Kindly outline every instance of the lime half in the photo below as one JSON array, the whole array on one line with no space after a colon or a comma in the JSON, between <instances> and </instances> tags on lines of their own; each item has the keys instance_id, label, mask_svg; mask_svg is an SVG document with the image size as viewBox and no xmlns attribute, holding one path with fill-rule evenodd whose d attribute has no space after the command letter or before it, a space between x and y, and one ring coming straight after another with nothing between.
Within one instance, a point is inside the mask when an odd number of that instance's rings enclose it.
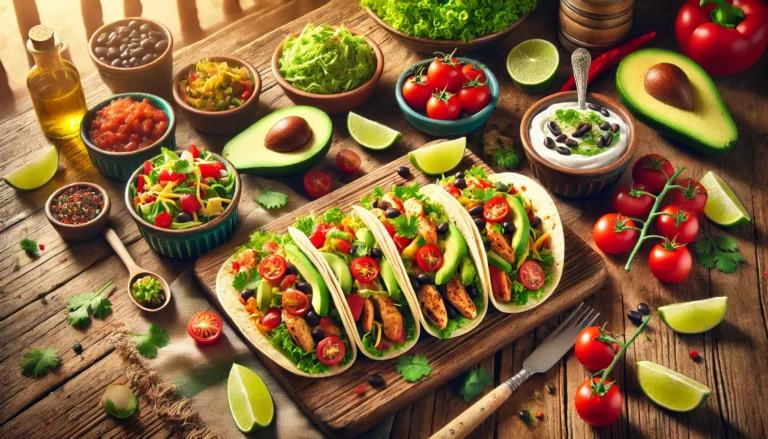
<instances>
[{"instance_id":1,"label":"lime half","mask_svg":"<svg viewBox=\"0 0 768 439\"><path fill-rule=\"evenodd\" d=\"M665 306L658 308L659 315L666 324L675 332L687 334L698 334L712 329L721 323L724 318L727 311L727 305L728 301L727 297L715 297L710 299L674 304Z\"/></svg>"},{"instance_id":2,"label":"lime half","mask_svg":"<svg viewBox=\"0 0 768 439\"><path fill-rule=\"evenodd\" d=\"M706 188L708 199L703 211L710 220L720 225L728 227L734 227L749 223L750 219L749 214L740 202L735 194L725 182L710 170L699 182Z\"/></svg>"},{"instance_id":3,"label":"lime half","mask_svg":"<svg viewBox=\"0 0 768 439\"><path fill-rule=\"evenodd\" d=\"M238 428L243 432L248 433L267 426L271 423L274 413L274 405L267 386L255 372L234 362L228 380L228 397L231 412Z\"/></svg>"},{"instance_id":4,"label":"lime half","mask_svg":"<svg viewBox=\"0 0 768 439\"><path fill-rule=\"evenodd\" d=\"M466 146L466 137L456 139L442 142L429 146L423 147L408 153L408 157L411 163L418 169L425 174L430 175L442 175L454 169L462 160Z\"/></svg>"},{"instance_id":5,"label":"lime half","mask_svg":"<svg viewBox=\"0 0 768 439\"><path fill-rule=\"evenodd\" d=\"M555 77L559 63L559 56L557 48L550 42L540 39L533 39L522 42L511 50L507 58L507 69L510 76L517 87L526 92L535 93L545 90L551 85Z\"/></svg>"},{"instance_id":6,"label":"lime half","mask_svg":"<svg viewBox=\"0 0 768 439\"><path fill-rule=\"evenodd\" d=\"M36 189L44 185L54 177L59 165L59 158L57 149L55 145L50 145L47 150L32 160L3 178L5 182L14 188L20 190L31 190Z\"/></svg>"},{"instance_id":7,"label":"lime half","mask_svg":"<svg viewBox=\"0 0 768 439\"><path fill-rule=\"evenodd\" d=\"M708 387L677 372L648 361L638 361L637 366L637 377L641 389L653 402L666 409L678 412L687 412L700 406L711 395L711 391Z\"/></svg>"},{"instance_id":8,"label":"lime half","mask_svg":"<svg viewBox=\"0 0 768 439\"><path fill-rule=\"evenodd\" d=\"M374 150L381 150L386 149L395 144L401 138L401 133L377 122L365 118L355 113L350 112L347 121L347 128L352 138L362 146Z\"/></svg>"}]
</instances>

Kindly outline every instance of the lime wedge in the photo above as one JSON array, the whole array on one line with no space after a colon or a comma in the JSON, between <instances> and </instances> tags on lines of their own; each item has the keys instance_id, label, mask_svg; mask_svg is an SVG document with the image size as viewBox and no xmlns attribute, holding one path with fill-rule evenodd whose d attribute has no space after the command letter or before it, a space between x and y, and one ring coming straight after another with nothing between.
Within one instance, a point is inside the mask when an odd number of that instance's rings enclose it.
<instances>
[{"instance_id":1,"label":"lime wedge","mask_svg":"<svg viewBox=\"0 0 768 439\"><path fill-rule=\"evenodd\" d=\"M425 174L430 175L441 175L447 173L458 165L462 160L466 146L466 138L462 137L457 139L442 142L429 146L423 147L408 153L408 157L411 163L418 169Z\"/></svg>"},{"instance_id":2,"label":"lime wedge","mask_svg":"<svg viewBox=\"0 0 768 439\"><path fill-rule=\"evenodd\" d=\"M529 93L536 93L544 90L551 85L555 77L559 63L559 56L557 48L550 42L540 39L532 39L523 42L514 47L507 57L507 69L510 76L517 87L522 90Z\"/></svg>"},{"instance_id":3,"label":"lime wedge","mask_svg":"<svg viewBox=\"0 0 768 439\"><path fill-rule=\"evenodd\" d=\"M706 190L708 196L704 211L707 217L712 221L720 225L728 227L736 227L750 222L750 218L748 213L729 186L719 177L710 171L702 178L700 182Z\"/></svg>"},{"instance_id":4,"label":"lime wedge","mask_svg":"<svg viewBox=\"0 0 768 439\"><path fill-rule=\"evenodd\" d=\"M58 152L55 145L50 145L46 151L21 167L3 178L5 182L14 188L20 190L31 190L36 189L44 185L54 177L59 165L59 159Z\"/></svg>"},{"instance_id":5,"label":"lime wedge","mask_svg":"<svg viewBox=\"0 0 768 439\"><path fill-rule=\"evenodd\" d=\"M266 385L256 373L234 362L228 380L228 397L231 412L238 428L243 432L248 433L269 425L273 419L274 409L272 398Z\"/></svg>"},{"instance_id":6,"label":"lime wedge","mask_svg":"<svg viewBox=\"0 0 768 439\"><path fill-rule=\"evenodd\" d=\"M641 389L653 402L666 409L678 412L687 412L700 406L711 394L711 390L704 385L668 368L646 361L638 361L637 366L637 377Z\"/></svg>"},{"instance_id":7,"label":"lime wedge","mask_svg":"<svg viewBox=\"0 0 768 439\"><path fill-rule=\"evenodd\" d=\"M347 128L352 138L362 146L374 150L381 150L386 149L395 144L401 138L401 133L377 122L365 118L355 113L350 112L347 121Z\"/></svg>"},{"instance_id":8,"label":"lime wedge","mask_svg":"<svg viewBox=\"0 0 768 439\"><path fill-rule=\"evenodd\" d=\"M686 334L698 334L712 329L721 323L725 316L727 309L728 297L715 297L713 298L669 305L658 308L659 315L662 319L670 328L676 332Z\"/></svg>"}]
</instances>

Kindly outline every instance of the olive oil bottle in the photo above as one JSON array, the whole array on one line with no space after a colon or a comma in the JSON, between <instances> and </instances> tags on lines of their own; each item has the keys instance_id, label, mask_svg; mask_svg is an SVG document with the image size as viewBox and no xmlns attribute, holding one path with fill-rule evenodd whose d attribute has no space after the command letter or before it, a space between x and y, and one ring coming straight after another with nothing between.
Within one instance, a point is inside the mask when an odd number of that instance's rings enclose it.
<instances>
[{"instance_id":1,"label":"olive oil bottle","mask_svg":"<svg viewBox=\"0 0 768 439\"><path fill-rule=\"evenodd\" d=\"M35 65L28 74L27 85L42 131L47 136L54 139L65 139L77 136L79 132L81 120L87 109L79 73L74 65L61 57L61 52L65 47L65 43L56 36L51 28L43 25L38 25L29 30L29 39L27 43L27 49L34 57Z\"/></svg>"}]
</instances>

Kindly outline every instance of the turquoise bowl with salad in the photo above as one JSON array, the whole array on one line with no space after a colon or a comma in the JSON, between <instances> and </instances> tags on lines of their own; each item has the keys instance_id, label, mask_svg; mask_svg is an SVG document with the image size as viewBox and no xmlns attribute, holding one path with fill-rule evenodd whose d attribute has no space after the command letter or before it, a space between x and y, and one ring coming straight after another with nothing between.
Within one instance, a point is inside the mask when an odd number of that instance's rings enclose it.
<instances>
[{"instance_id":1,"label":"turquoise bowl with salad","mask_svg":"<svg viewBox=\"0 0 768 439\"><path fill-rule=\"evenodd\" d=\"M233 235L237 219L237 210L241 192L241 181L239 175L232 165L220 156L193 146L179 153L163 148L161 154L147 161L133 173L126 188L125 201L129 212L136 223L142 236L153 250L168 257L179 258L195 258L221 245Z\"/></svg>"}]
</instances>

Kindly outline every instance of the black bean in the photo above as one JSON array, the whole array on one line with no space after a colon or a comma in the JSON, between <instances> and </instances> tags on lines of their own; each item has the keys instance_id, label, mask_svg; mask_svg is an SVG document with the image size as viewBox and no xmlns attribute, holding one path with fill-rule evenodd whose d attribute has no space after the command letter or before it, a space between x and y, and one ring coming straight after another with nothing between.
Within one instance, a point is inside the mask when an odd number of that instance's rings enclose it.
<instances>
[{"instance_id":1,"label":"black bean","mask_svg":"<svg viewBox=\"0 0 768 439\"><path fill-rule=\"evenodd\" d=\"M256 293L255 289L249 288L244 290L243 290L240 295L240 296L246 303L249 298L254 298L256 297Z\"/></svg>"},{"instance_id":2,"label":"black bean","mask_svg":"<svg viewBox=\"0 0 768 439\"><path fill-rule=\"evenodd\" d=\"M377 208L378 207L379 199L377 198L373 200L372 205L373 208Z\"/></svg>"},{"instance_id":3,"label":"black bean","mask_svg":"<svg viewBox=\"0 0 768 439\"><path fill-rule=\"evenodd\" d=\"M79 343L75 343L73 346L73 350L74 350L76 354L78 354L82 353L83 349L81 345Z\"/></svg>"},{"instance_id":4,"label":"black bean","mask_svg":"<svg viewBox=\"0 0 768 439\"><path fill-rule=\"evenodd\" d=\"M494 186L494 187L497 192L508 193L510 189L509 185L506 184L502 182L496 182Z\"/></svg>"},{"instance_id":5,"label":"black bean","mask_svg":"<svg viewBox=\"0 0 768 439\"><path fill-rule=\"evenodd\" d=\"M568 136L564 134L560 134L555 138L556 142L560 143L564 143L566 141L567 137Z\"/></svg>"},{"instance_id":6,"label":"black bean","mask_svg":"<svg viewBox=\"0 0 768 439\"><path fill-rule=\"evenodd\" d=\"M555 395L556 391L554 384L550 383L549 382L546 386L546 388L547 392L551 395Z\"/></svg>"},{"instance_id":7,"label":"black bean","mask_svg":"<svg viewBox=\"0 0 768 439\"><path fill-rule=\"evenodd\" d=\"M405 166L402 166L397 168L397 173L400 177L404 178L408 178L411 174L410 168L409 168Z\"/></svg>"},{"instance_id":8,"label":"black bean","mask_svg":"<svg viewBox=\"0 0 768 439\"><path fill-rule=\"evenodd\" d=\"M321 341L325 338L325 334L321 329L317 328L313 329L311 333L312 337L316 342L320 342Z\"/></svg>"},{"instance_id":9,"label":"black bean","mask_svg":"<svg viewBox=\"0 0 768 439\"><path fill-rule=\"evenodd\" d=\"M296 289L308 295L312 294L313 290L312 285L307 282L301 281L296 281L294 285Z\"/></svg>"},{"instance_id":10,"label":"black bean","mask_svg":"<svg viewBox=\"0 0 768 439\"><path fill-rule=\"evenodd\" d=\"M615 123L611 125L611 130L613 133L617 133L618 132L620 128L618 124L616 123Z\"/></svg>"},{"instance_id":11,"label":"black bean","mask_svg":"<svg viewBox=\"0 0 768 439\"><path fill-rule=\"evenodd\" d=\"M424 273L421 273L417 275L417 280L420 285L428 285L432 283L430 276Z\"/></svg>"},{"instance_id":12,"label":"black bean","mask_svg":"<svg viewBox=\"0 0 768 439\"><path fill-rule=\"evenodd\" d=\"M456 179L463 178L464 178L465 175L463 171L459 171L455 173L454 176Z\"/></svg>"},{"instance_id":13,"label":"black bean","mask_svg":"<svg viewBox=\"0 0 768 439\"><path fill-rule=\"evenodd\" d=\"M595 111L599 111L603 108L600 105L596 104L590 104L592 103L588 104L588 108L589 108Z\"/></svg>"},{"instance_id":14,"label":"black bean","mask_svg":"<svg viewBox=\"0 0 768 439\"><path fill-rule=\"evenodd\" d=\"M437 228L437 232L439 235L443 235L448 232L449 228L449 226L448 222L444 222L440 224L439 224Z\"/></svg>"},{"instance_id":15,"label":"black bean","mask_svg":"<svg viewBox=\"0 0 768 439\"><path fill-rule=\"evenodd\" d=\"M544 140L544 146L549 149L554 149L555 147L555 141L550 137L546 137Z\"/></svg>"},{"instance_id":16,"label":"black bean","mask_svg":"<svg viewBox=\"0 0 768 439\"><path fill-rule=\"evenodd\" d=\"M515 229L514 223L506 221L502 223L502 226L504 234L510 234L514 233Z\"/></svg>"},{"instance_id":17,"label":"black bean","mask_svg":"<svg viewBox=\"0 0 768 439\"><path fill-rule=\"evenodd\" d=\"M391 219L400 216L401 214L399 210L395 208L388 208L385 213L386 217Z\"/></svg>"},{"instance_id":18,"label":"black bean","mask_svg":"<svg viewBox=\"0 0 768 439\"><path fill-rule=\"evenodd\" d=\"M120 67L122 63L122 59L118 57L119 58L116 58L110 62L110 65L114 67Z\"/></svg>"},{"instance_id":19,"label":"black bean","mask_svg":"<svg viewBox=\"0 0 768 439\"><path fill-rule=\"evenodd\" d=\"M454 307L447 301L445 301L445 306L448 320L449 319L454 319L457 317L457 313Z\"/></svg>"},{"instance_id":20,"label":"black bean","mask_svg":"<svg viewBox=\"0 0 768 439\"><path fill-rule=\"evenodd\" d=\"M191 215L185 212L179 212L176 218L176 222L181 223L186 223L191 221L192 219Z\"/></svg>"},{"instance_id":21,"label":"black bean","mask_svg":"<svg viewBox=\"0 0 768 439\"><path fill-rule=\"evenodd\" d=\"M475 298L479 295L478 290L474 285L470 285L466 287L466 291L470 298Z\"/></svg>"},{"instance_id":22,"label":"black bean","mask_svg":"<svg viewBox=\"0 0 768 439\"><path fill-rule=\"evenodd\" d=\"M610 113L604 108L600 110L600 112L603 116L608 117L610 116Z\"/></svg>"},{"instance_id":23,"label":"black bean","mask_svg":"<svg viewBox=\"0 0 768 439\"><path fill-rule=\"evenodd\" d=\"M565 145L571 148L573 148L577 147L579 143L576 140L569 138L565 140Z\"/></svg>"},{"instance_id":24,"label":"black bean","mask_svg":"<svg viewBox=\"0 0 768 439\"><path fill-rule=\"evenodd\" d=\"M592 129L592 125L589 123L582 123L572 134L573 137L580 137L582 136Z\"/></svg>"},{"instance_id":25,"label":"black bean","mask_svg":"<svg viewBox=\"0 0 768 439\"><path fill-rule=\"evenodd\" d=\"M383 257L383 253L382 249L378 248L379 247L375 247L371 249L370 254L371 257L374 258L378 259Z\"/></svg>"},{"instance_id":26,"label":"black bean","mask_svg":"<svg viewBox=\"0 0 768 439\"><path fill-rule=\"evenodd\" d=\"M287 263L286 266L286 275L297 274L297 270L295 266L293 264L289 263Z\"/></svg>"},{"instance_id":27,"label":"black bean","mask_svg":"<svg viewBox=\"0 0 768 439\"><path fill-rule=\"evenodd\" d=\"M320 318L318 314L313 310L315 309L310 309L305 316L305 319L307 323L311 326L317 326L320 322Z\"/></svg>"},{"instance_id":28,"label":"black bean","mask_svg":"<svg viewBox=\"0 0 768 439\"><path fill-rule=\"evenodd\" d=\"M415 275L410 274L409 276L409 280L414 291L418 291L420 285Z\"/></svg>"},{"instance_id":29,"label":"black bean","mask_svg":"<svg viewBox=\"0 0 768 439\"><path fill-rule=\"evenodd\" d=\"M466 188L466 180L462 177L463 178L459 178L454 181L454 186L460 189L462 189Z\"/></svg>"},{"instance_id":30,"label":"black bean","mask_svg":"<svg viewBox=\"0 0 768 439\"><path fill-rule=\"evenodd\" d=\"M541 218L537 216L534 216L530 223L531 227L535 227L534 228L538 227L541 223Z\"/></svg>"},{"instance_id":31,"label":"black bean","mask_svg":"<svg viewBox=\"0 0 768 439\"><path fill-rule=\"evenodd\" d=\"M648 304L643 302L642 302L638 304L637 310L643 315L649 315L650 313L650 309Z\"/></svg>"},{"instance_id":32,"label":"black bean","mask_svg":"<svg viewBox=\"0 0 768 439\"><path fill-rule=\"evenodd\" d=\"M633 324L637 325L641 324L643 320L643 316L640 312L633 310L627 313L628 318Z\"/></svg>"},{"instance_id":33,"label":"black bean","mask_svg":"<svg viewBox=\"0 0 768 439\"><path fill-rule=\"evenodd\" d=\"M604 135L605 139L605 141L604 142L606 147L611 145L613 141L613 134L609 132Z\"/></svg>"},{"instance_id":34,"label":"black bean","mask_svg":"<svg viewBox=\"0 0 768 439\"><path fill-rule=\"evenodd\" d=\"M141 25L139 29L141 33L147 33L152 30L152 26L148 23L145 23Z\"/></svg>"},{"instance_id":35,"label":"black bean","mask_svg":"<svg viewBox=\"0 0 768 439\"><path fill-rule=\"evenodd\" d=\"M372 386L375 387L379 387L384 385L384 380L382 376L378 374L373 374L375 375L371 375L368 379L368 383Z\"/></svg>"},{"instance_id":36,"label":"black bean","mask_svg":"<svg viewBox=\"0 0 768 439\"><path fill-rule=\"evenodd\" d=\"M480 204L476 205L469 209L469 211L470 215L474 217L482 214L484 209L484 205Z\"/></svg>"},{"instance_id":37,"label":"black bean","mask_svg":"<svg viewBox=\"0 0 768 439\"><path fill-rule=\"evenodd\" d=\"M597 139L597 146L600 148L604 148L605 146L605 137L604 135L600 135Z\"/></svg>"},{"instance_id":38,"label":"black bean","mask_svg":"<svg viewBox=\"0 0 768 439\"><path fill-rule=\"evenodd\" d=\"M101 33L97 39L97 43L101 45L107 44L106 43L109 38L109 35L106 33Z\"/></svg>"},{"instance_id":39,"label":"black bean","mask_svg":"<svg viewBox=\"0 0 768 439\"><path fill-rule=\"evenodd\" d=\"M474 222L478 229L482 230L485 227L486 223L484 219L481 217L479 217L474 219Z\"/></svg>"},{"instance_id":40,"label":"black bean","mask_svg":"<svg viewBox=\"0 0 768 439\"><path fill-rule=\"evenodd\" d=\"M611 124L607 122L604 122L600 124L599 127L601 130L606 131L610 130L611 126Z\"/></svg>"},{"instance_id":41,"label":"black bean","mask_svg":"<svg viewBox=\"0 0 768 439\"><path fill-rule=\"evenodd\" d=\"M563 133L562 132L560 128L555 121L551 120L547 123L547 127L552 134L556 136L557 136Z\"/></svg>"},{"instance_id":42,"label":"black bean","mask_svg":"<svg viewBox=\"0 0 768 439\"><path fill-rule=\"evenodd\" d=\"M168 47L170 45L169 44L168 40L160 40L156 43L155 48L155 53L160 54L164 53ZM150 32L150 37L152 33L153 32Z\"/></svg>"},{"instance_id":43,"label":"black bean","mask_svg":"<svg viewBox=\"0 0 768 439\"><path fill-rule=\"evenodd\" d=\"M99 57L103 57L106 56L108 49L105 47L95 47L94 50L95 55Z\"/></svg>"},{"instance_id":44,"label":"black bean","mask_svg":"<svg viewBox=\"0 0 768 439\"><path fill-rule=\"evenodd\" d=\"M558 146L556 149L557 152L562 155L571 155L571 153L570 149L566 147Z\"/></svg>"}]
</instances>

